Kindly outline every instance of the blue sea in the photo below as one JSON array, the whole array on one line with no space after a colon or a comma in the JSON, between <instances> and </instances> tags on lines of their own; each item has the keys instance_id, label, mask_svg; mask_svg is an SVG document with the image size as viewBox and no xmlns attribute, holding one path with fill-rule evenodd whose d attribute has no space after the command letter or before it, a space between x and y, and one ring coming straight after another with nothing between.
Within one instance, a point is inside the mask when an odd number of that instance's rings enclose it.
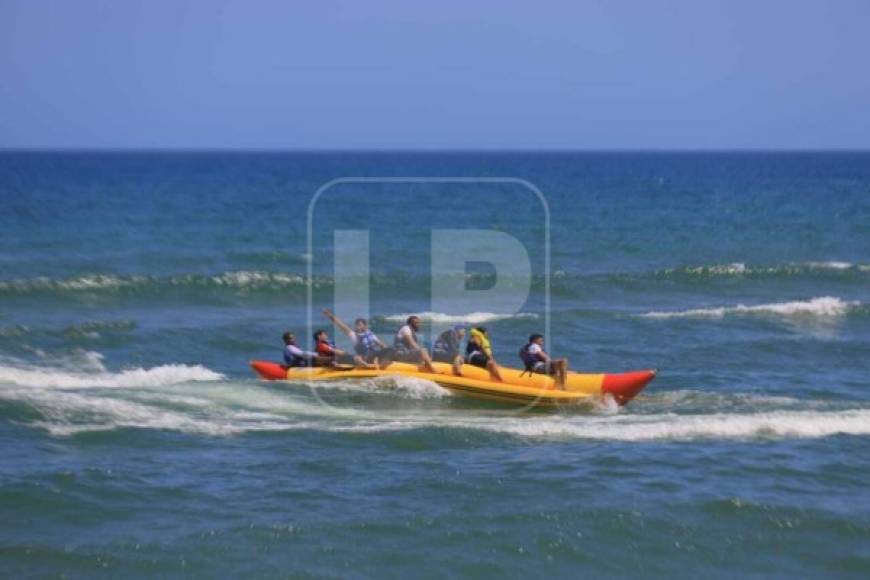
<instances>
[{"instance_id":1,"label":"blue sea","mask_svg":"<svg viewBox=\"0 0 870 580\"><path fill-rule=\"evenodd\" d=\"M869 577L870 555L870 153L48 153L4 152L0 162L0 577L626 577ZM578 370L609 372L658 368L657 379L625 408L604 399L552 411L531 411L459 397L428 381L393 378L320 384L260 382L247 366L250 359L280 360L282 331L293 330L308 347L308 285L311 281L314 325L338 286L330 255L335 224L371 231L369 315L375 332L388 339L408 313L425 313L426 330L461 320L488 325L498 360L514 367L524 337L549 325L548 349ZM531 272L526 305L514 312L433 301L430 233L451 228L501 231L527 247ZM309 203L320 187L337 177L461 177L456 181L342 183L329 190L315 212L311 248L307 234ZM514 275L469 262L465 286L484 292ZM500 177L526 180L541 191L550 212L519 182L479 181Z\"/></svg>"}]
</instances>

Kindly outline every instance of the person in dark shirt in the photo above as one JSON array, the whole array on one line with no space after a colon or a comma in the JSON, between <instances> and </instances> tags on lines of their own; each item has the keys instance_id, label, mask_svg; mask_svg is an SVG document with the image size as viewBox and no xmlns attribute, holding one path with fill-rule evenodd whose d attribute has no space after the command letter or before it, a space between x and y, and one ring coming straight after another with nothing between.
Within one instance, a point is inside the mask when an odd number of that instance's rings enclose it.
<instances>
[{"instance_id":1,"label":"person in dark shirt","mask_svg":"<svg viewBox=\"0 0 870 580\"><path fill-rule=\"evenodd\" d=\"M466 325L462 324L457 324L452 328L441 333L434 344L432 359L435 361L453 364L453 373L458 376L462 376L461 369L464 362L464 358L461 349L461 343L465 336Z\"/></svg>"},{"instance_id":2,"label":"person in dark shirt","mask_svg":"<svg viewBox=\"0 0 870 580\"><path fill-rule=\"evenodd\" d=\"M283 355L285 365L289 367L301 367L328 366L331 361L318 356L316 352L302 350L298 345L294 334L290 332L286 332L281 336L285 345Z\"/></svg>"},{"instance_id":3,"label":"person in dark shirt","mask_svg":"<svg viewBox=\"0 0 870 580\"><path fill-rule=\"evenodd\" d=\"M489 370L491 380L497 381L501 382L503 380L500 374L498 365L494 358L490 340L486 328L482 326L472 327L469 333L469 339L466 346L466 353L465 358L467 363L482 368Z\"/></svg>"},{"instance_id":4,"label":"person in dark shirt","mask_svg":"<svg viewBox=\"0 0 870 580\"><path fill-rule=\"evenodd\" d=\"M534 373L547 374L556 377L556 384L560 389L564 390L567 379L568 367L568 358L553 358L543 349L544 341L543 334L531 334L526 345L520 349L519 354L525 365L525 372Z\"/></svg>"},{"instance_id":5,"label":"person in dark shirt","mask_svg":"<svg viewBox=\"0 0 870 580\"><path fill-rule=\"evenodd\" d=\"M333 366L341 364L353 364L353 357L344 351L336 347L334 343L330 341L326 330L317 330L314 334L315 351L319 357L330 360Z\"/></svg>"}]
</instances>

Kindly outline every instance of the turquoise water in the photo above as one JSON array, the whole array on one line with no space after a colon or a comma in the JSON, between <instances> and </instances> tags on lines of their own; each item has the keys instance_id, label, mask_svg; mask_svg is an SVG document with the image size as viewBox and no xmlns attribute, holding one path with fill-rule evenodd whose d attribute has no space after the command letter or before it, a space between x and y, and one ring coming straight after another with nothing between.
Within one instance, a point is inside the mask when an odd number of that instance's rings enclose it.
<instances>
[{"instance_id":1,"label":"turquoise water","mask_svg":"<svg viewBox=\"0 0 870 580\"><path fill-rule=\"evenodd\" d=\"M470 576L771 575L865 577L870 573L870 253L870 154L386 154L2 154L0 158L0 569L3 575L92 576ZM306 332L306 271L313 268L316 304L326 304L334 288L327 225L355 223L372 228L371 313L375 330L388 336L406 312L426 312L435 324L470 318L489 325L499 359L513 366L521 337L543 327L542 211L521 188L506 184L385 184L340 186L321 210L315 248L306 244L306 209L316 188L338 176L522 177L540 188L550 205L552 248L551 350L585 370L661 369L658 378L627 408L598 401L557 412L517 414L512 408L452 396L433 383L392 378L321 386L264 384L251 377L247 360L279 358L281 331ZM533 265L531 295L521 314L499 318L493 311L431 312L427 235L435 227L501 229L528 244ZM470 286L489 287L495 277L485 270L468 274Z\"/></svg>"}]
</instances>

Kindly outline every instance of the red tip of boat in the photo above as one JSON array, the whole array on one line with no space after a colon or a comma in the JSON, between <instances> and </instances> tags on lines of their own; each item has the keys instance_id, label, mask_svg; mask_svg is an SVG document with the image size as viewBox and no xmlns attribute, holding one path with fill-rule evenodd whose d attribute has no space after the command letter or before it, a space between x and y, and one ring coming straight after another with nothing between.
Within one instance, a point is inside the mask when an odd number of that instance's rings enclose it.
<instances>
[{"instance_id":1,"label":"red tip of boat","mask_svg":"<svg viewBox=\"0 0 870 580\"><path fill-rule=\"evenodd\" d=\"M268 380L283 380L287 378L287 368L277 363L265 361L250 361L251 368L262 378Z\"/></svg>"},{"instance_id":2,"label":"red tip of boat","mask_svg":"<svg viewBox=\"0 0 870 580\"><path fill-rule=\"evenodd\" d=\"M611 394L619 405L624 405L636 396L656 375L656 370L645 370L616 374L606 374L601 388L602 392Z\"/></svg>"}]
</instances>

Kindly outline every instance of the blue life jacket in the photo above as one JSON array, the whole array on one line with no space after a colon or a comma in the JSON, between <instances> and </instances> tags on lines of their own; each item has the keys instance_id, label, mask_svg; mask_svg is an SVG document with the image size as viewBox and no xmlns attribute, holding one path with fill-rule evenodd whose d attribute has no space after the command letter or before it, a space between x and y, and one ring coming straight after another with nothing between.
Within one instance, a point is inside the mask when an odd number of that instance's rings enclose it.
<instances>
[{"instance_id":1,"label":"blue life jacket","mask_svg":"<svg viewBox=\"0 0 870 580\"><path fill-rule=\"evenodd\" d=\"M376 339L376 335L369 328L361 333L356 333L357 340L354 346L356 354L365 357L380 351L380 346Z\"/></svg>"},{"instance_id":2,"label":"blue life jacket","mask_svg":"<svg viewBox=\"0 0 870 580\"><path fill-rule=\"evenodd\" d=\"M518 354L520 358L523 362L525 366L526 370L532 370L538 362L542 362L541 361L540 357L536 354L530 352L530 346L534 343L528 343L520 349Z\"/></svg>"},{"instance_id":3,"label":"blue life jacket","mask_svg":"<svg viewBox=\"0 0 870 580\"><path fill-rule=\"evenodd\" d=\"M460 342L454 330L448 330L442 333L441 333L433 346L433 351L436 352L453 357L459 354L459 344Z\"/></svg>"}]
</instances>

